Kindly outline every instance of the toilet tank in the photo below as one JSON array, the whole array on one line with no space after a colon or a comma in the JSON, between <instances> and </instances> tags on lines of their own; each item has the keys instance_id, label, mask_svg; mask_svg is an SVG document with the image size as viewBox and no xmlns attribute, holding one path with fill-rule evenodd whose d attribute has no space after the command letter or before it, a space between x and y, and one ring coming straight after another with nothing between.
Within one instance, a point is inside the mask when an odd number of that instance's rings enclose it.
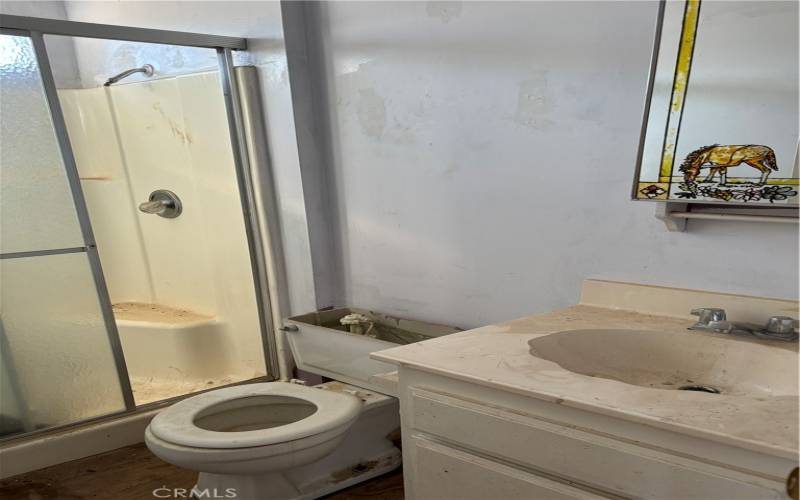
<instances>
[{"instance_id":1,"label":"toilet tank","mask_svg":"<svg viewBox=\"0 0 800 500\"><path fill-rule=\"evenodd\" d=\"M298 369L378 392L382 392L382 386L376 376L397 370L394 365L368 358L370 353L462 331L460 328L395 317L364 309L346 307L313 312L288 318L286 323L297 327L297 331L287 331L286 335ZM350 333L348 327L341 325L340 320L344 317L355 313L366 316L373 325L372 330L365 334Z\"/></svg>"}]
</instances>

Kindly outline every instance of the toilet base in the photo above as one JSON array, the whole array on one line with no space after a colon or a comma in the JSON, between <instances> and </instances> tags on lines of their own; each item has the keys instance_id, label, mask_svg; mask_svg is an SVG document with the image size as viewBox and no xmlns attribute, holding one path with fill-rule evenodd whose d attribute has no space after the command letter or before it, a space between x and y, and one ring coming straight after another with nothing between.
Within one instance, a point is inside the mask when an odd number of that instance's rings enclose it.
<instances>
[{"instance_id":1,"label":"toilet base","mask_svg":"<svg viewBox=\"0 0 800 500\"><path fill-rule=\"evenodd\" d=\"M240 500L259 499L275 499L302 498L301 494L282 473L268 473L257 475L231 475L206 473L200 472L197 485L193 489L193 498L236 499Z\"/></svg>"},{"instance_id":2,"label":"toilet base","mask_svg":"<svg viewBox=\"0 0 800 500\"><path fill-rule=\"evenodd\" d=\"M201 472L198 479L195 496L199 498L250 500L289 500L318 498L396 469L402 462L400 450L392 442L399 435L400 421L398 399L336 382L328 382L326 390L358 390L359 395L364 401L364 406L360 415L335 451L319 461L286 471L249 475L215 474Z\"/></svg>"},{"instance_id":3,"label":"toilet base","mask_svg":"<svg viewBox=\"0 0 800 500\"><path fill-rule=\"evenodd\" d=\"M375 457L374 464L362 471L358 468L358 464L339 474L334 473L326 477L316 478L310 477L296 485L286 474L278 473L255 475L225 475L206 473L200 473L194 492L196 498L203 498L247 500L309 500L321 497L392 471L401 465L402 459L398 449L395 452L383 457ZM303 476L293 471L292 476Z\"/></svg>"}]
</instances>

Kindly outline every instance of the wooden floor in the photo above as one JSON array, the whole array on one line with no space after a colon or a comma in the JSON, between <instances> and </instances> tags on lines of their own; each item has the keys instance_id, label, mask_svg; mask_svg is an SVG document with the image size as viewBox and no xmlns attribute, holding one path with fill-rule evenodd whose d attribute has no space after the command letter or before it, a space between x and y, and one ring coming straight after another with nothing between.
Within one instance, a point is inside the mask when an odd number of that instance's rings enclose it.
<instances>
[{"instance_id":1,"label":"wooden floor","mask_svg":"<svg viewBox=\"0 0 800 500\"><path fill-rule=\"evenodd\" d=\"M85 499L118 500L144 500L158 498L152 494L158 488L192 488L196 479L196 474L163 462L152 454L143 443L102 454L13 477L0 481L0 497L4 500L62 500ZM370 498L378 500L403 500L402 472L398 470L331 495L326 498L338 500Z\"/></svg>"}]
</instances>

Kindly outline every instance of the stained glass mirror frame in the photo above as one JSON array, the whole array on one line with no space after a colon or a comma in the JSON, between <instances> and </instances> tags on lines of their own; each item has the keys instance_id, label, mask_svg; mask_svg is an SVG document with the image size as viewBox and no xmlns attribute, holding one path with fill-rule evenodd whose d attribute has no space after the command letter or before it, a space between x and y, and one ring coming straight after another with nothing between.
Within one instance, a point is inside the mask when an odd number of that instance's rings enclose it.
<instances>
[{"instance_id":1,"label":"stained glass mirror frame","mask_svg":"<svg viewBox=\"0 0 800 500\"><path fill-rule=\"evenodd\" d=\"M704 0L688 0L666 1L660 3L636 171L631 198L640 201L674 201L693 203L762 206L798 206L798 135L796 125L789 135L781 136L783 145L777 158L771 145L757 142L729 144L723 138L715 138L713 132L724 130L714 128L701 145L696 136L685 137L680 149L681 127L687 107L687 97L693 89L691 76L694 62L697 73L698 59L708 61L708 51L697 56L698 34L704 27L702 16ZM757 38L739 36L734 40L752 44ZM798 84L796 79L789 82L796 97ZM789 68L797 66L796 47L794 61L786 61ZM797 46L797 35L785 42ZM797 101L795 97L793 114L797 123ZM713 6L717 11L725 4L716 1ZM735 57L731 57L731 64L741 64ZM731 54L736 54L736 47L730 47ZM709 25L705 24L707 34L711 35ZM786 147L787 139L791 140L791 148ZM695 92L698 96L708 88ZM798 16L789 16L795 23ZM759 49L750 45L747 50ZM708 13L706 22L713 18Z\"/></svg>"}]
</instances>

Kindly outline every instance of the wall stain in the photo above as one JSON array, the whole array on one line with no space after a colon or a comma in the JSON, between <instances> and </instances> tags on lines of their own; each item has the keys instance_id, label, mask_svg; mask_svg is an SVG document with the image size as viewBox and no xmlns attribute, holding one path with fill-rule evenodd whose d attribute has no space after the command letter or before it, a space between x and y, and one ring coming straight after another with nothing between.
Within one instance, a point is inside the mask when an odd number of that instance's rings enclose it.
<instances>
[{"instance_id":1,"label":"wall stain","mask_svg":"<svg viewBox=\"0 0 800 500\"><path fill-rule=\"evenodd\" d=\"M516 123L524 127L541 130L551 127L554 123L551 118L551 114L554 109L554 105L548 87L547 71L540 71L535 73L532 77L519 83L517 108L513 118Z\"/></svg>"},{"instance_id":2,"label":"wall stain","mask_svg":"<svg viewBox=\"0 0 800 500\"><path fill-rule=\"evenodd\" d=\"M159 103L154 103L152 106L153 109L158 112L167 123L173 135L181 140L184 144L193 144L193 139L191 135L180 127L179 124L174 121L169 117L165 113Z\"/></svg>"},{"instance_id":3,"label":"wall stain","mask_svg":"<svg viewBox=\"0 0 800 500\"><path fill-rule=\"evenodd\" d=\"M138 51L136 46L132 44L123 44L114 49L114 50L110 57L110 67L112 73L116 73L135 67L139 66L137 59Z\"/></svg>"},{"instance_id":4,"label":"wall stain","mask_svg":"<svg viewBox=\"0 0 800 500\"><path fill-rule=\"evenodd\" d=\"M383 97L377 95L372 87L367 89L359 89L359 99L357 109L357 116L363 132L370 137L378 139L382 137L387 121L385 101Z\"/></svg>"},{"instance_id":5,"label":"wall stain","mask_svg":"<svg viewBox=\"0 0 800 500\"><path fill-rule=\"evenodd\" d=\"M413 130L414 126L414 117L412 112L410 117L405 111L405 107L399 106L399 115L392 114L392 99L383 97L378 93L382 87L376 89L373 82L382 80L386 77L380 70L376 61L369 61L356 64L352 61L342 64L343 72L338 78L346 90L339 93L336 99L336 107L342 109L349 108L353 109L363 134L371 138L384 142L402 145L412 144L416 142L416 137Z\"/></svg>"},{"instance_id":6,"label":"wall stain","mask_svg":"<svg viewBox=\"0 0 800 500\"><path fill-rule=\"evenodd\" d=\"M404 124L396 118L393 118L393 124L387 131L385 135L385 140L395 144L413 144L417 141L415 135L411 129L411 125Z\"/></svg>"},{"instance_id":7,"label":"wall stain","mask_svg":"<svg viewBox=\"0 0 800 500\"><path fill-rule=\"evenodd\" d=\"M457 162L451 161L443 171L442 174L446 177L450 177L457 173L459 171L460 167L461 166L456 163Z\"/></svg>"},{"instance_id":8,"label":"wall stain","mask_svg":"<svg viewBox=\"0 0 800 500\"><path fill-rule=\"evenodd\" d=\"M168 60L168 67L179 69L184 67L186 63L182 49L178 47L169 47L162 56Z\"/></svg>"},{"instance_id":9,"label":"wall stain","mask_svg":"<svg viewBox=\"0 0 800 500\"><path fill-rule=\"evenodd\" d=\"M426 12L429 17L433 18L437 18L443 23L448 23L453 19L461 16L463 6L461 1L428 1L426 4Z\"/></svg>"}]
</instances>

